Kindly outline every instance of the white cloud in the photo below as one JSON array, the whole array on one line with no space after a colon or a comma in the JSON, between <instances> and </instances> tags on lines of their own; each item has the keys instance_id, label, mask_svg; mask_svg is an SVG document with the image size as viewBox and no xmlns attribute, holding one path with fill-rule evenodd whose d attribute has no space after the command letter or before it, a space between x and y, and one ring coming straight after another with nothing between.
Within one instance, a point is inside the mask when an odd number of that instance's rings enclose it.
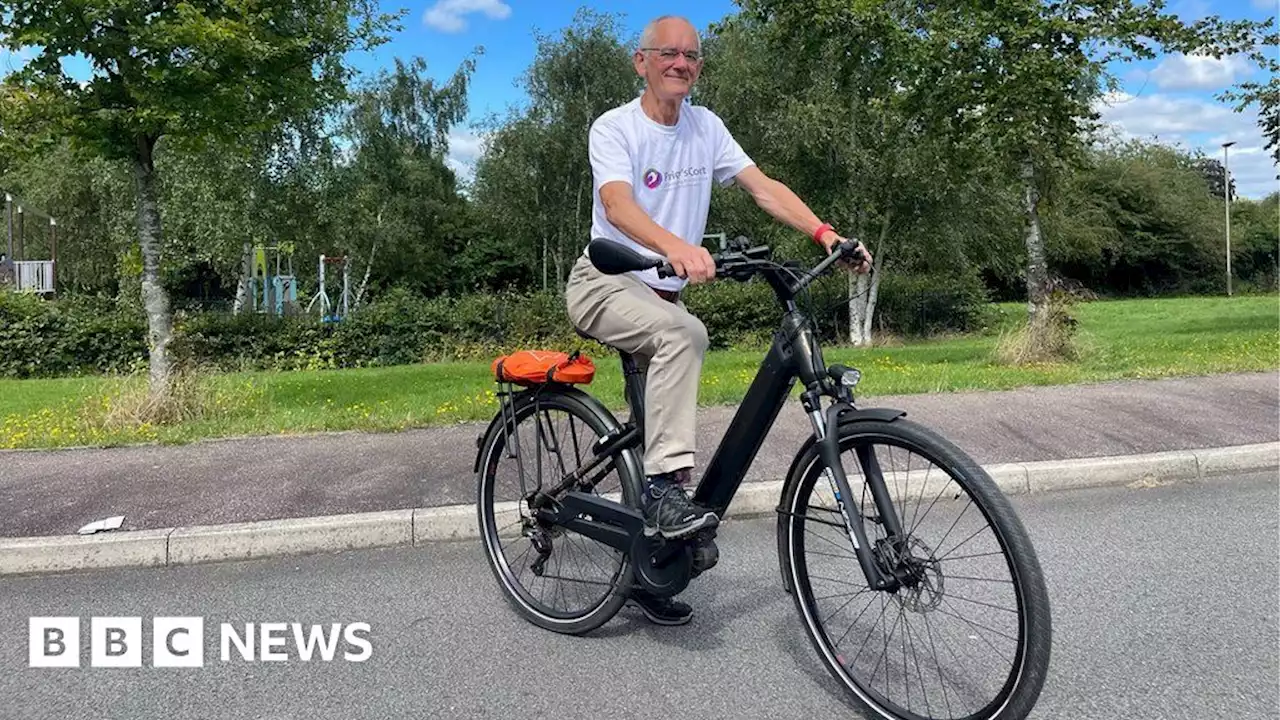
<instances>
[{"instance_id":1,"label":"white cloud","mask_svg":"<svg viewBox=\"0 0 1280 720\"><path fill-rule=\"evenodd\" d=\"M1133 136L1155 136L1182 138L1194 133L1222 132L1259 134L1256 112L1236 113L1226 105L1192 98L1174 97L1158 94L1134 96L1123 93L1109 93L1098 108L1105 121L1118 125Z\"/></svg>"},{"instance_id":2,"label":"white cloud","mask_svg":"<svg viewBox=\"0 0 1280 720\"><path fill-rule=\"evenodd\" d=\"M460 32L466 28L465 16L474 13L482 13L489 18L497 20L505 19L511 15L511 7L501 0L438 0L435 5L426 11L423 18L425 24L442 32L451 33Z\"/></svg>"},{"instance_id":3,"label":"white cloud","mask_svg":"<svg viewBox=\"0 0 1280 720\"><path fill-rule=\"evenodd\" d=\"M446 163L455 173L461 182L469 183L474 179L475 165L483 153L484 149L484 138L475 134L465 131L451 130L448 139L448 152L446 158Z\"/></svg>"},{"instance_id":4,"label":"white cloud","mask_svg":"<svg viewBox=\"0 0 1280 720\"><path fill-rule=\"evenodd\" d=\"M1223 156L1221 143L1231 141L1238 143L1230 149L1230 169L1240 196L1259 199L1280 189L1277 179L1279 168L1264 148L1265 142L1259 127L1256 109L1251 108L1239 114L1226 105L1208 100L1161 95L1135 96L1118 92L1107 94L1097 108L1102 117L1122 138L1152 140L1179 147L1188 152L1201 151L1207 156L1221 160Z\"/></svg>"},{"instance_id":5,"label":"white cloud","mask_svg":"<svg viewBox=\"0 0 1280 720\"><path fill-rule=\"evenodd\" d=\"M1252 0L1252 6L1256 9L1264 11L1275 11L1280 13L1280 3L1276 0Z\"/></svg>"},{"instance_id":6,"label":"white cloud","mask_svg":"<svg viewBox=\"0 0 1280 720\"><path fill-rule=\"evenodd\" d=\"M1238 76L1247 76L1253 66L1245 57L1229 56L1220 59L1207 56L1186 55L1178 53L1168 57L1151 73L1151 77L1160 88L1168 90L1212 90L1223 89L1231 85Z\"/></svg>"}]
</instances>

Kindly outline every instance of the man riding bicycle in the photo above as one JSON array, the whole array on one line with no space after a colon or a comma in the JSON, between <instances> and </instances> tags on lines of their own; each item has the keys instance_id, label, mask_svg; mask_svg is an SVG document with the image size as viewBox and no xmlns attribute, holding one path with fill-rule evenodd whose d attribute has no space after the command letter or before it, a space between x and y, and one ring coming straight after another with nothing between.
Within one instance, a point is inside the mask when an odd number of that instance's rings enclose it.
<instances>
[{"instance_id":1,"label":"man riding bicycle","mask_svg":"<svg viewBox=\"0 0 1280 720\"><path fill-rule=\"evenodd\" d=\"M646 483L643 506L648 531L669 538L685 538L718 525L715 513L692 502L687 491L694 465L696 407L702 362L709 343L706 328L683 304L680 293L686 284L712 281L716 266L702 243L711 196L711 182L741 185L771 217L809 236L828 250L845 239L818 218L790 188L760 172L714 112L685 102L702 68L699 37L691 23L678 16L661 16L646 25L632 60L635 70L646 81L643 95L603 114L590 126L589 152L594 178L592 237L613 240L650 257L665 257L679 277L659 279L655 269L610 276L595 269L585 251L572 268L565 291L568 316L580 332L632 354L646 376L644 430ZM693 612L687 604L638 592L631 597L650 620L662 624L684 624ZM862 247L865 259L856 272L870 271L871 255Z\"/></svg>"}]
</instances>

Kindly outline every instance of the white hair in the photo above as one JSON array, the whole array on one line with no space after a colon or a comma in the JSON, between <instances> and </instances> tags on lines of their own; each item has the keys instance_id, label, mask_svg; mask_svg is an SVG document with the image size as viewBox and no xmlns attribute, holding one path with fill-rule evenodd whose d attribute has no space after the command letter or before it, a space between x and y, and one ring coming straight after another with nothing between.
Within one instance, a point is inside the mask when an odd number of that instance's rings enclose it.
<instances>
[{"instance_id":1,"label":"white hair","mask_svg":"<svg viewBox=\"0 0 1280 720\"><path fill-rule=\"evenodd\" d=\"M657 17L649 22L644 28L641 35L639 46L643 48L646 47L653 47L658 25L665 20L680 20L688 24L694 31L695 37L697 40L699 51L701 44L701 38L696 28L686 17L670 14Z\"/></svg>"}]
</instances>

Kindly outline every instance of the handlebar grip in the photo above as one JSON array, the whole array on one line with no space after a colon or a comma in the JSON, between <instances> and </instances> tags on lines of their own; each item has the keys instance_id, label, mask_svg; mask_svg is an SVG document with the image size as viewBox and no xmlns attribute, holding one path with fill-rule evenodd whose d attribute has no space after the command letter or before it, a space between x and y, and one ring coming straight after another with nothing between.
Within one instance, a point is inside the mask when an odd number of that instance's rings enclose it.
<instances>
[{"instance_id":1,"label":"handlebar grip","mask_svg":"<svg viewBox=\"0 0 1280 720\"><path fill-rule=\"evenodd\" d=\"M672 277L675 277L677 274L673 267L670 263L664 263L657 267L657 274L660 279Z\"/></svg>"}]
</instances>

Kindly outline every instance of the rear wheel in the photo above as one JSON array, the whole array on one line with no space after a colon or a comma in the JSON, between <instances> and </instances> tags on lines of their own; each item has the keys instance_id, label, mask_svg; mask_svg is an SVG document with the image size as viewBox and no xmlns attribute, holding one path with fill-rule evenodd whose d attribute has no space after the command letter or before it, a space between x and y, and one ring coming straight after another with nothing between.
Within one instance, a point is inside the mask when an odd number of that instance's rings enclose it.
<instances>
[{"instance_id":1,"label":"rear wheel","mask_svg":"<svg viewBox=\"0 0 1280 720\"><path fill-rule=\"evenodd\" d=\"M519 394L505 411L505 419L494 423L482 445L477 484L477 510L481 536L491 568L507 601L530 622L552 631L570 634L587 633L611 619L624 604L632 573L628 554L559 526L549 526L537 521L526 500L535 489L551 490L562 478L590 461L595 441L619 427L615 418L589 396L573 388L548 388ZM595 494L635 507L638 503L641 484L640 465L632 449L619 450L590 474L602 477L594 489Z\"/></svg>"},{"instance_id":2,"label":"rear wheel","mask_svg":"<svg viewBox=\"0 0 1280 720\"><path fill-rule=\"evenodd\" d=\"M783 498L781 526L784 570L807 633L828 671L877 717L919 720L940 718L999 719L1025 718L1039 697L1047 671L1051 640L1050 604L1038 561L1026 533L1011 506L985 471L944 438L907 420L858 422L840 427L841 459L854 497L845 499L851 521L862 523L880 568L897 574L903 584L893 592L871 589L866 581L816 445L800 458ZM879 472L883 477L906 537L889 540L869 488L868 477Z\"/></svg>"}]
</instances>

